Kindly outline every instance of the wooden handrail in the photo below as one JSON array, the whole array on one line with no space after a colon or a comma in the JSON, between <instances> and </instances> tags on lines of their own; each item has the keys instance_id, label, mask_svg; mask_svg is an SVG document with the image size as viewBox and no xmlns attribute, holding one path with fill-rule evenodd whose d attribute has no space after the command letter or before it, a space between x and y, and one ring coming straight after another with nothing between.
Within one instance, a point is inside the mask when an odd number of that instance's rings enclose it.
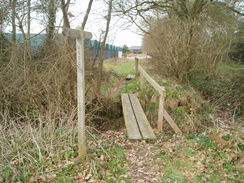
<instances>
[{"instance_id":1,"label":"wooden handrail","mask_svg":"<svg viewBox=\"0 0 244 183\"><path fill-rule=\"evenodd\" d=\"M148 74L139 64L138 69L141 75L142 74L146 79L155 89L156 90L161 94L163 95L165 91L165 88L164 87L159 85L153 78L151 78L149 74Z\"/></svg>"},{"instance_id":2,"label":"wooden handrail","mask_svg":"<svg viewBox=\"0 0 244 183\"><path fill-rule=\"evenodd\" d=\"M159 132L160 131L162 131L163 127L163 118L164 112L163 114L164 108L164 100L165 100L164 96L165 88L161 86L151 77L150 76L139 64L138 66L138 70L141 75L148 81L155 90L159 92L160 96L159 97L159 104L158 115L158 119L157 124Z\"/></svg>"},{"instance_id":3,"label":"wooden handrail","mask_svg":"<svg viewBox=\"0 0 244 183\"><path fill-rule=\"evenodd\" d=\"M158 120L157 124L159 132L160 131L162 131L163 123L163 118L166 119L166 120L176 133L182 133L178 126L176 124L164 108L165 94L165 88L162 86L161 86L137 63L138 61L137 59L136 65L136 69L138 66L138 70L141 75L148 81L155 90L159 92L160 96L159 101Z\"/></svg>"}]
</instances>

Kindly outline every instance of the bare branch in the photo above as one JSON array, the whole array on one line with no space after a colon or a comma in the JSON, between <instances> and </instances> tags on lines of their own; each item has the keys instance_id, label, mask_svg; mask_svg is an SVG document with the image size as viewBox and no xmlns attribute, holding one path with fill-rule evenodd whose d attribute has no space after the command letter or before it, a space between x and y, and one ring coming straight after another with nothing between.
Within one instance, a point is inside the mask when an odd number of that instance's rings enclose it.
<instances>
[{"instance_id":1,"label":"bare branch","mask_svg":"<svg viewBox=\"0 0 244 183\"><path fill-rule=\"evenodd\" d=\"M85 17L84 18L82 24L82 28L85 29L85 26L89 16L89 12L90 13L93 2L93 0L90 0L88 6Z\"/></svg>"}]
</instances>

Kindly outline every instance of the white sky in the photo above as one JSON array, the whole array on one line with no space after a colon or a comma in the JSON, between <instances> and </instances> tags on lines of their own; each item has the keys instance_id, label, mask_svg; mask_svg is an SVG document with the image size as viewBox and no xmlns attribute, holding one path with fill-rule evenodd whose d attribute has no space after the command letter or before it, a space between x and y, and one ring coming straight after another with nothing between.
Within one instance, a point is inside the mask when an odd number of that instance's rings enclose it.
<instances>
[{"instance_id":1,"label":"white sky","mask_svg":"<svg viewBox=\"0 0 244 183\"><path fill-rule=\"evenodd\" d=\"M131 46L140 46L142 43L142 36L136 33L136 32L140 33L135 26L131 26L127 27L129 24L125 24L125 20L121 20L117 17L113 17L110 26L110 30L108 38L107 43L112 44L118 46L122 46L125 44L130 47ZM103 2L103 0L94 0L91 12L90 13L88 21L86 25L85 30L93 33L93 39L99 40L100 35L103 29L104 31L105 29L106 22L103 16L107 14L107 6ZM74 3L70 5L69 12L75 16L70 19L72 29L78 27L76 26L81 26L89 1L90 0L73 0ZM36 18L32 21L31 30L32 33L38 33L45 29L44 24L40 22L42 22L42 18L35 14ZM62 26L62 14L60 10L57 15L57 19L56 26Z\"/></svg>"},{"instance_id":2,"label":"white sky","mask_svg":"<svg viewBox=\"0 0 244 183\"><path fill-rule=\"evenodd\" d=\"M112 17L111 27L108 40L109 43L114 45L121 46L125 44L129 46L140 46L142 41L141 42L142 37L134 32L139 31L133 26L127 29L124 25L123 27L124 21L122 20L118 20L118 18L116 17ZM94 0L91 13L90 14L85 30L93 33L93 39L95 39L99 40L100 35L102 30L106 30L105 29L106 22L103 16L107 14L107 7L103 2L102 0ZM70 12L75 16L75 20L71 22L71 27L75 27L81 24L88 5L89 0L75 0L75 4L70 6Z\"/></svg>"}]
</instances>

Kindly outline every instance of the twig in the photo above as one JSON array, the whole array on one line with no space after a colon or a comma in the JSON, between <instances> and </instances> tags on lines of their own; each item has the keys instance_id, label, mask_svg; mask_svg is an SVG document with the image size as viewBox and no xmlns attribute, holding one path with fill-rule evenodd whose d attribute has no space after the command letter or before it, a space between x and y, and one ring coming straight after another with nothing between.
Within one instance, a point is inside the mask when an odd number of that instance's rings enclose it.
<instances>
[{"instance_id":1,"label":"twig","mask_svg":"<svg viewBox=\"0 0 244 183\"><path fill-rule=\"evenodd\" d=\"M90 130L86 130L86 131L90 136L91 134L91 136L97 143L101 148L105 154L110 158L108 159L111 159L110 155L107 153L101 144L99 144L94 136L91 132L88 131Z\"/></svg>"},{"instance_id":2,"label":"twig","mask_svg":"<svg viewBox=\"0 0 244 183\"><path fill-rule=\"evenodd\" d=\"M235 121L235 117L237 108L237 104L234 110L234 113L232 117L232 122L234 125Z\"/></svg>"},{"instance_id":3,"label":"twig","mask_svg":"<svg viewBox=\"0 0 244 183\"><path fill-rule=\"evenodd\" d=\"M32 128L30 124L30 130L33 141L35 144L38 150L39 154L39 159L40 161L44 159L43 158L40 147L37 142L33 134Z\"/></svg>"}]
</instances>

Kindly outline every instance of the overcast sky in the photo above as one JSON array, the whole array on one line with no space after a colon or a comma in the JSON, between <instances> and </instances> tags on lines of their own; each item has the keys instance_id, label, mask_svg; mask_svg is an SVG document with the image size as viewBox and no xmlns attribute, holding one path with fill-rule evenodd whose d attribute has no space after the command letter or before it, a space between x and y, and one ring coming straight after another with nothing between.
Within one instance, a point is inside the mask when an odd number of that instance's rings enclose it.
<instances>
[{"instance_id":1,"label":"overcast sky","mask_svg":"<svg viewBox=\"0 0 244 183\"><path fill-rule=\"evenodd\" d=\"M115 17L115 18L112 19L111 25L111 29L109 35L108 42L112 44L114 44L118 46L121 46L125 44L129 46L140 46L142 41L141 42L142 37L139 34L135 33L139 31L133 25L128 28L124 25L124 21L119 19ZM92 10L88 20L85 30L93 33L93 39L99 39L100 33L101 35L101 30L105 30L106 21L104 19L104 15L106 15L107 7L103 2L102 0L94 0ZM75 27L81 24L82 21L86 10L88 5L89 0L76 0L74 5L70 5L70 11L75 17L74 21L71 19L71 23L72 27Z\"/></svg>"},{"instance_id":2,"label":"overcast sky","mask_svg":"<svg viewBox=\"0 0 244 183\"><path fill-rule=\"evenodd\" d=\"M112 44L117 46L121 46L126 45L130 47L133 46L141 46L142 42L142 36L139 34L141 33L136 27L136 26L125 24L125 20L121 19L117 17L112 17L109 34L107 41L107 43ZM91 12L90 13L88 21L86 25L85 30L86 31L92 32L93 36L92 40L93 39L99 40L102 30L105 30L106 22L103 16L107 14L107 6L103 2L103 0L94 0ZM89 1L90 0L71 0L72 4L70 5L69 12L75 16L70 18L71 28L76 28L77 26L81 26ZM37 34L38 33L44 33L45 27L46 22L43 21L43 17L36 13L32 13L31 29L31 33ZM62 21L62 11L58 11L57 17L56 26L61 28L58 30L61 31ZM10 25L5 29L10 32L12 29ZM19 30L16 31L20 32Z\"/></svg>"},{"instance_id":3,"label":"overcast sky","mask_svg":"<svg viewBox=\"0 0 244 183\"><path fill-rule=\"evenodd\" d=\"M137 28L133 26L129 26L129 29L125 24L125 20L119 20L118 17L112 17L111 27L108 38L107 42L114 45L118 46L122 46L125 44L129 46L140 46L142 42L142 37L137 33L139 32ZM105 29L106 22L103 16L107 14L107 7L102 0L94 0L93 5L85 30L93 33L93 39L99 40L100 35L102 30L106 30ZM73 0L74 3L70 6L69 12L75 16L70 19L72 29L78 27L76 26L81 26L88 4L89 0ZM44 23L41 23L43 18L38 15L34 14L31 16L37 16L32 20L31 31L33 33L38 33L46 28ZM56 26L62 26L62 14L60 10L57 15L57 19Z\"/></svg>"}]
</instances>

